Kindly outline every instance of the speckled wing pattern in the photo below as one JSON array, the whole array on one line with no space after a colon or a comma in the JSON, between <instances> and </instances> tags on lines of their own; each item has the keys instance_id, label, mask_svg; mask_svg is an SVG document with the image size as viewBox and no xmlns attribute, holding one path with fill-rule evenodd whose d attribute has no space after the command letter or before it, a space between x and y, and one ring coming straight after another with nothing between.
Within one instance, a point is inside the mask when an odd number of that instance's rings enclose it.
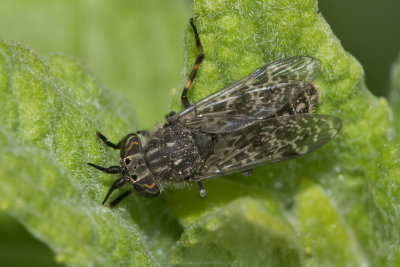
<instances>
[{"instance_id":1,"label":"speckled wing pattern","mask_svg":"<svg viewBox=\"0 0 400 267\"><path fill-rule=\"evenodd\" d=\"M297 56L277 61L269 64L259 69L242 79L224 88L194 104L180 114L181 120L185 122L188 127L201 127L204 132L217 133L230 132L247 126L249 122L255 119L265 118L273 116L290 115L305 113L309 113L313 106L318 103L318 91L312 83L312 81L320 72L321 64L319 60L311 57L301 56Z\"/></svg>"},{"instance_id":2,"label":"speckled wing pattern","mask_svg":"<svg viewBox=\"0 0 400 267\"><path fill-rule=\"evenodd\" d=\"M312 82L319 73L321 68L321 62L315 58L303 56L299 56L276 61L257 70L241 80L236 82L197 102L179 114L179 120L189 128L200 128L204 132L216 134L218 142L214 145L212 153L206 160L204 165L197 177L191 179L197 181L216 176L238 172L242 172L269 163L301 156L314 150L329 142L341 129L341 120L333 116L321 114L310 114L319 101L319 93L316 87Z\"/></svg>"},{"instance_id":3,"label":"speckled wing pattern","mask_svg":"<svg viewBox=\"0 0 400 267\"><path fill-rule=\"evenodd\" d=\"M201 172L201 176L195 178L194 180L201 180L213 177L244 171L270 163L283 160L297 157L311 152L325 144L335 137L341 128L341 120L334 116L322 114L299 114L301 115L284 116L259 120L255 120L246 127L234 132L223 135L219 142L215 146L212 155L207 159Z\"/></svg>"}]
</instances>

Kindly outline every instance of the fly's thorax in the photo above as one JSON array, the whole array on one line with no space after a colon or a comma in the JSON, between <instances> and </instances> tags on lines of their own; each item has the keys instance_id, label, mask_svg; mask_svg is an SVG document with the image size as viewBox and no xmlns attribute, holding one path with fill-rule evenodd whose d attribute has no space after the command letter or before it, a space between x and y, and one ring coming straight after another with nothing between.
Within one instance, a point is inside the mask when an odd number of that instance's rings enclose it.
<instances>
[{"instance_id":1,"label":"fly's thorax","mask_svg":"<svg viewBox=\"0 0 400 267\"><path fill-rule=\"evenodd\" d=\"M143 155L141 141L140 137L135 133L133 133L126 136L121 147L121 157L120 162L123 173L129 183L134 187L136 191L146 196L156 196L160 193L160 189L156 182L152 174L148 168Z\"/></svg>"}]
</instances>

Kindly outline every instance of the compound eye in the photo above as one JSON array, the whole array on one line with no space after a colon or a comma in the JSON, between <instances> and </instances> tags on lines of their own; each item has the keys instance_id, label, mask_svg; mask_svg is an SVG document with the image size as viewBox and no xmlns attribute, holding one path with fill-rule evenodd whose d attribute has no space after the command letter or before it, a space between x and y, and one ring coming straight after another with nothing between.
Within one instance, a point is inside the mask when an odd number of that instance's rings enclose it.
<instances>
[{"instance_id":1,"label":"compound eye","mask_svg":"<svg viewBox=\"0 0 400 267\"><path fill-rule=\"evenodd\" d=\"M131 162L132 161L128 158L126 158L125 161L125 165L129 165Z\"/></svg>"}]
</instances>

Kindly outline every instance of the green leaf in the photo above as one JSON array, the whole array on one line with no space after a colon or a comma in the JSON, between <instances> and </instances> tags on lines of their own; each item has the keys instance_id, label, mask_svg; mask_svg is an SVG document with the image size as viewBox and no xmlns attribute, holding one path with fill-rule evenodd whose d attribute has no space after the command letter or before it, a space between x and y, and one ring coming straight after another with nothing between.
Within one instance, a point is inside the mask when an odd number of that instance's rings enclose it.
<instances>
[{"instance_id":1,"label":"green leaf","mask_svg":"<svg viewBox=\"0 0 400 267\"><path fill-rule=\"evenodd\" d=\"M278 204L272 200L250 197L236 198L228 204L213 212L206 213L186 228L184 233L172 252L171 259L172 263L181 266L196 265L229 266L236 262L240 265L253 266L299 266L302 258L301 247L294 229L281 213Z\"/></svg>"},{"instance_id":2,"label":"green leaf","mask_svg":"<svg viewBox=\"0 0 400 267\"><path fill-rule=\"evenodd\" d=\"M0 212L0 227L1 231L0 248L0 258L3 266L31 266L35 267L37 266L44 267L49 266L54 267L56 266L61 266L55 262L53 254L45 244L33 238L31 234L20 224L13 219L10 215L4 212Z\"/></svg>"},{"instance_id":3,"label":"green leaf","mask_svg":"<svg viewBox=\"0 0 400 267\"><path fill-rule=\"evenodd\" d=\"M399 133L400 131L400 55L399 55L396 61L393 63L391 75L391 88L389 100L393 111L394 118L393 122L396 129L396 132Z\"/></svg>"},{"instance_id":4,"label":"green leaf","mask_svg":"<svg viewBox=\"0 0 400 267\"><path fill-rule=\"evenodd\" d=\"M346 52L318 11L314 0L286 1L219 1L197 0L193 5L195 18L206 57L201 66L194 85L188 95L191 102L198 100L270 62L284 57L307 55L321 59L323 69L316 81L321 93L321 102L316 112L335 115L343 120L343 128L339 136L323 148L304 157L255 169L253 178L236 175L205 181L208 198L200 199L195 185L180 190L168 189L155 200L133 195L112 210L99 204L113 181L112 177L87 167L86 161L106 166L118 164L118 153L105 146L94 135L99 130L116 143L131 130L137 130L135 115L125 98L108 90L78 61L61 54L55 54L44 60L20 43L0 43L0 104L4 112L0 112L0 180L0 208L14 216L35 236L52 248L58 261L75 266L205 265L210 266L232 265L251 266L356 266L360 265L387 266L399 264L399 180L399 141L395 138L389 139L393 126L387 101L370 94L365 85L362 68L355 59ZM192 32L189 26L185 36L186 51L185 74L189 73L197 53ZM175 111L182 108L179 99L180 91L176 89L172 104Z\"/></svg>"},{"instance_id":5,"label":"green leaf","mask_svg":"<svg viewBox=\"0 0 400 267\"><path fill-rule=\"evenodd\" d=\"M295 229L288 244L279 257L273 242L262 248L266 255L272 254L282 260L263 261L259 256L260 261L273 265L284 262L288 266L296 266L297 254L305 265L357 266L367 262L373 266L398 263L399 249L395 244L399 239L399 230L394 223L398 218L399 211L397 192L399 166L395 163L399 157L398 141L387 139L393 127L390 120L390 110L385 99L374 97L365 86L362 68L356 60L344 50L318 11L315 1L240 1L199 1L194 4L195 15L206 57L201 66L195 84L189 93L189 99L196 101L257 69L261 66L279 58L301 55L314 56L322 61L322 71L316 81L321 93L321 102L316 112L330 114L340 117L344 126L338 137L325 147L305 157L256 169L251 179L237 175L206 183L209 194L208 200L200 202L192 192L181 192L167 196L173 211L187 227L183 236L195 236L193 228L202 235L207 227L207 218L211 216L220 218L226 208L242 196L271 199L276 202L285 218ZM230 249L231 260L243 265L252 265L255 255L259 255L258 238L251 238L251 231L249 240L238 239L233 241L229 237L196 241L177 244L177 250L190 254L212 241L215 247ZM187 74L191 69L196 53L192 32L189 28L186 37L188 56L185 64ZM219 256L211 253L202 253L197 262L218 262ZM244 222L239 221L245 237L247 229L252 229L253 221ZM236 220L221 218L219 224L225 223L226 229L231 229ZM239 247L254 252L246 254L234 253ZM266 242L273 239L267 233L260 231ZM180 107L178 92L174 102L175 109ZM291 252L293 248L298 248L298 254ZM222 213L220 217L216 216L216 212ZM227 260L223 254L221 261ZM275 228L273 234L279 234ZM265 212L272 212L267 208Z\"/></svg>"},{"instance_id":6,"label":"green leaf","mask_svg":"<svg viewBox=\"0 0 400 267\"><path fill-rule=\"evenodd\" d=\"M96 74L107 87L112 88L124 94L124 99L134 106L141 127L149 127L163 119L169 108L168 102L170 97L169 90L179 82L183 56L182 49L182 33L186 26L185 22L189 15L189 3L179 0L166 1L162 0L135 0L129 1L121 0L111 1L103 0L95 1L85 0L81 1L67 0L56 1L40 0L35 1L27 0L2 0L0 11L0 25L1 39L22 41L27 44L41 57L47 56L56 51L61 51L66 54L78 58ZM152 108L148 109L148 103L152 103Z\"/></svg>"},{"instance_id":7,"label":"green leaf","mask_svg":"<svg viewBox=\"0 0 400 267\"><path fill-rule=\"evenodd\" d=\"M59 54L53 55L45 61L40 60L34 52L19 43L2 43L0 44L1 58L1 105L7 108L7 113L2 113L1 122L3 126L1 133L0 174L2 185L0 189L0 208L7 210L26 226L33 234L45 242L56 252L58 261L76 265L112 265L116 262L148 265L155 260L145 239L145 231L151 228L151 235L158 235L153 231L158 222L154 220L155 225L149 225L150 217L155 211L162 217L165 227L169 227L168 218L156 204L159 200L139 206L139 211L148 207L151 211L131 215L99 205L112 181L109 177L88 168L85 162L117 162L117 154L106 149L95 137L96 128L110 134L110 138L115 139L128 131L127 125L134 125L134 114L122 97L108 91L79 63L72 59ZM158 240L168 239L168 234Z\"/></svg>"}]
</instances>

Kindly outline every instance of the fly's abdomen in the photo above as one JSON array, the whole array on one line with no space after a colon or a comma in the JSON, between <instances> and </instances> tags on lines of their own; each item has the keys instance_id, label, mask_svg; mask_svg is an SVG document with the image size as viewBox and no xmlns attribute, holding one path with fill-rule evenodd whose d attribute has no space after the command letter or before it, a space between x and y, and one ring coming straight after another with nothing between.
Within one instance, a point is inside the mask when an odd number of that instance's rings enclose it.
<instances>
[{"instance_id":1,"label":"fly's abdomen","mask_svg":"<svg viewBox=\"0 0 400 267\"><path fill-rule=\"evenodd\" d=\"M195 175L202 165L205 157L209 155L211 151L211 137L203 133L193 132L178 125L176 125L158 129L150 139L145 148L145 159L148 167L157 180L167 182L167 181L176 182L182 181L191 176Z\"/></svg>"},{"instance_id":2,"label":"fly's abdomen","mask_svg":"<svg viewBox=\"0 0 400 267\"><path fill-rule=\"evenodd\" d=\"M281 109L277 110L275 116L279 116L305 114L310 113L317 104L319 100L319 93L317 89L314 84L307 82L298 81L294 82L288 86L287 90L292 90L299 93L292 99L287 101L286 105L283 105ZM298 89L301 88L301 90Z\"/></svg>"}]
</instances>

